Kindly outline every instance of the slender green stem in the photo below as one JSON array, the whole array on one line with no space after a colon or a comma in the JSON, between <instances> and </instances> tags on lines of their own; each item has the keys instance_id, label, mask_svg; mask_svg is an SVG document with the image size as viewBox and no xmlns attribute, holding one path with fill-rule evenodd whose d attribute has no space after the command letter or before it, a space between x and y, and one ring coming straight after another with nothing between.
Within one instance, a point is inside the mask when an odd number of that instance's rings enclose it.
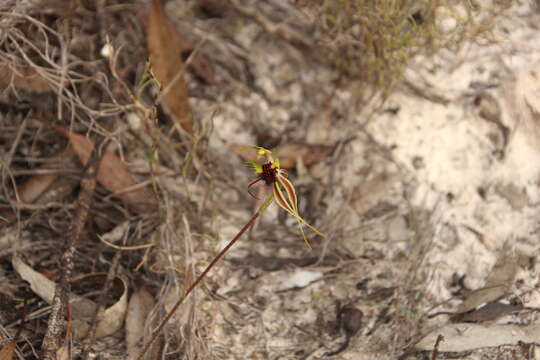
<instances>
[{"instance_id":1,"label":"slender green stem","mask_svg":"<svg viewBox=\"0 0 540 360\"><path fill-rule=\"evenodd\" d=\"M141 353L137 358L137 360L142 360L144 356L151 346L155 341L165 325L166 325L179 307L199 283L203 280L206 275L224 255L237 241L255 222L255 221L268 205L268 199L261 207L242 228L238 233L214 258L204 270L184 293L184 294L175 304L159 325L152 335L151 339L146 343Z\"/></svg>"}]
</instances>

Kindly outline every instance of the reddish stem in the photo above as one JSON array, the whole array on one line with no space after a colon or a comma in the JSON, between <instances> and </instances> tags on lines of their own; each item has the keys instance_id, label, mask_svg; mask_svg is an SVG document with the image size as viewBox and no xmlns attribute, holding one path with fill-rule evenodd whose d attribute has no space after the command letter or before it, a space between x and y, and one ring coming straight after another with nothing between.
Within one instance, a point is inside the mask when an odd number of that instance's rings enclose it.
<instances>
[{"instance_id":1,"label":"reddish stem","mask_svg":"<svg viewBox=\"0 0 540 360\"><path fill-rule=\"evenodd\" d=\"M254 223L255 221L261 213L261 211L257 211L232 240L218 253L210 263L185 292L183 296L178 300L170 311L161 322L149 341L145 345L142 351L136 360L142 360L144 356L156 339L163 328L168 322L182 303L194 289L204 278L207 274L214 266L236 242Z\"/></svg>"}]
</instances>

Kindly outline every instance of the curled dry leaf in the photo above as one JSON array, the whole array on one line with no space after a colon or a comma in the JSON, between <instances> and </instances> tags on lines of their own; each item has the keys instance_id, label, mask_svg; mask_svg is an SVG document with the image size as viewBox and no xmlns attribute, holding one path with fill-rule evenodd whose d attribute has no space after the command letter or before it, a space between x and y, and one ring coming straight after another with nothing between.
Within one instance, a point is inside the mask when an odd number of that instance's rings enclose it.
<instances>
[{"instance_id":1,"label":"curled dry leaf","mask_svg":"<svg viewBox=\"0 0 540 360\"><path fill-rule=\"evenodd\" d=\"M52 304L54 296L56 284L55 282L47 278L46 276L30 267L19 258L15 256L12 260L13 269L26 281L30 284L32 291L46 302ZM72 306L72 314L74 318L81 317L87 317L92 316L96 308L96 304L91 300L72 294L70 302Z\"/></svg>"},{"instance_id":2,"label":"curled dry leaf","mask_svg":"<svg viewBox=\"0 0 540 360\"><path fill-rule=\"evenodd\" d=\"M118 294L118 300L110 307L98 316L98 322L96 330L96 337L101 337L110 335L117 331L122 327L127 309L127 284L124 279L117 277L114 281L114 287L110 294ZM56 283L50 280L42 274L36 271L26 264L18 257L13 257L12 264L16 272L25 280L30 284L32 290L45 301L50 304L53 300L56 286ZM73 318L73 327L74 335L79 338L86 336L89 328L89 324L97 308L97 304L93 301L87 298L70 293L70 303L72 307L71 313ZM102 286L106 278L106 274L93 274L79 278L72 283L73 288L89 289Z\"/></svg>"},{"instance_id":3,"label":"curled dry leaf","mask_svg":"<svg viewBox=\"0 0 540 360\"><path fill-rule=\"evenodd\" d=\"M115 277L111 294L119 295L118 300L111 306L98 315L98 320L95 334L96 338L99 338L111 335L122 328L126 316L128 301L128 290L127 281L121 277ZM93 316L73 320L73 329L74 337L80 339L87 336ZM96 283L99 288L102 288L106 278L106 274L91 274L83 277L74 282L73 286L80 285L82 289L89 289L88 283ZM79 282L85 282L82 284Z\"/></svg>"},{"instance_id":4,"label":"curled dry leaf","mask_svg":"<svg viewBox=\"0 0 540 360\"><path fill-rule=\"evenodd\" d=\"M155 301L149 292L144 288L139 288L131 297L128 306L125 325L126 342L128 357L128 359L135 359L141 351L144 338L145 328L150 313L155 305ZM151 356L147 358L157 358Z\"/></svg>"},{"instance_id":5,"label":"curled dry leaf","mask_svg":"<svg viewBox=\"0 0 540 360\"><path fill-rule=\"evenodd\" d=\"M130 226L130 222L128 221L124 221L124 222L115 227L114 229L100 236L103 239L111 243L115 243L120 241L124 237Z\"/></svg>"},{"instance_id":6,"label":"curled dry leaf","mask_svg":"<svg viewBox=\"0 0 540 360\"><path fill-rule=\"evenodd\" d=\"M194 133L193 114L189 103L187 86L184 77L184 64L179 54L180 49L177 48L180 41L174 26L165 15L162 8L160 0L153 0L148 14L147 31L147 43L151 65L156 78L161 85L161 94L163 107L170 117L186 132L192 136Z\"/></svg>"}]
</instances>

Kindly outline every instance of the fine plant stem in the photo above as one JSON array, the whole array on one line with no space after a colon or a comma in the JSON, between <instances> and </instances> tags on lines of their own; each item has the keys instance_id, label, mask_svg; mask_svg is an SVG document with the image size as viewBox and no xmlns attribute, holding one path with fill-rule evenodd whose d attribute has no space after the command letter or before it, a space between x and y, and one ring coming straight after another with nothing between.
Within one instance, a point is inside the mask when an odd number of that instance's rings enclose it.
<instances>
[{"instance_id":1,"label":"fine plant stem","mask_svg":"<svg viewBox=\"0 0 540 360\"><path fill-rule=\"evenodd\" d=\"M184 295L178 300L170 311L161 322L154 333L153 333L151 338L145 345L137 360L142 360L144 356L156 339L164 327L179 307L203 279L206 275L224 255L237 241L255 222L255 221L263 211L264 204L241 229L235 237L219 252L204 270L184 293Z\"/></svg>"}]
</instances>

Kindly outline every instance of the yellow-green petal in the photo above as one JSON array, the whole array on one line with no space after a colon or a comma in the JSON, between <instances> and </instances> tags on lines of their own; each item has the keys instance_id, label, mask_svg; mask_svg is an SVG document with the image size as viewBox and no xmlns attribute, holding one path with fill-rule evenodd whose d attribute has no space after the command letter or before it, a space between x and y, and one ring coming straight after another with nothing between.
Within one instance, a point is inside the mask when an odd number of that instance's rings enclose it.
<instances>
[{"instance_id":1,"label":"yellow-green petal","mask_svg":"<svg viewBox=\"0 0 540 360\"><path fill-rule=\"evenodd\" d=\"M245 162L247 166L251 168L254 171L259 174L263 172L262 167L262 165L254 161L249 161Z\"/></svg>"},{"instance_id":2,"label":"yellow-green petal","mask_svg":"<svg viewBox=\"0 0 540 360\"><path fill-rule=\"evenodd\" d=\"M273 192L274 198L279 206L290 214L295 217L299 224L300 229L304 240L309 248L312 248L308 241L303 228L304 224L317 234L323 237L327 236L318 230L307 222L300 216L298 211L297 204L292 205L290 199L286 199L281 188L282 185L286 190L288 186L281 184L279 180L274 183L273 188ZM296 193L293 186L291 182L287 179L287 184L290 184L291 188L290 190L290 194L294 194L294 199L296 199Z\"/></svg>"}]
</instances>

